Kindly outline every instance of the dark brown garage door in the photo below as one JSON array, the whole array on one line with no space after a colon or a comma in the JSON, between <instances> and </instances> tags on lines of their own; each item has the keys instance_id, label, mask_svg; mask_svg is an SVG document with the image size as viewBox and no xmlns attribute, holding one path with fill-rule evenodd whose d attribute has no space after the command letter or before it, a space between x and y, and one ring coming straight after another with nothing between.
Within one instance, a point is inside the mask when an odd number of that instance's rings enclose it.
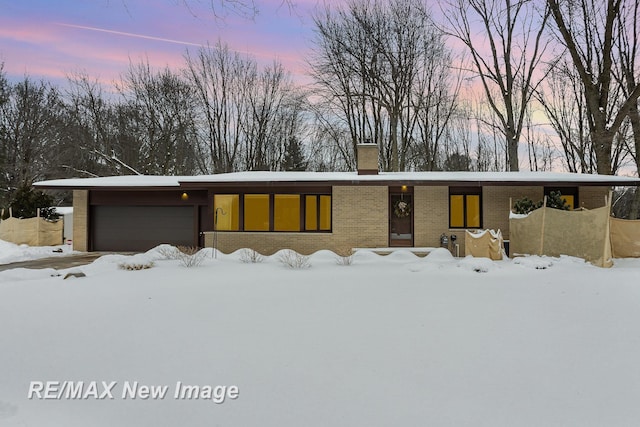
<instances>
[{"instance_id":1,"label":"dark brown garage door","mask_svg":"<svg viewBox=\"0 0 640 427\"><path fill-rule=\"evenodd\" d=\"M145 251L163 243L190 246L194 246L194 215L192 206L92 206L90 219L92 251Z\"/></svg>"}]
</instances>

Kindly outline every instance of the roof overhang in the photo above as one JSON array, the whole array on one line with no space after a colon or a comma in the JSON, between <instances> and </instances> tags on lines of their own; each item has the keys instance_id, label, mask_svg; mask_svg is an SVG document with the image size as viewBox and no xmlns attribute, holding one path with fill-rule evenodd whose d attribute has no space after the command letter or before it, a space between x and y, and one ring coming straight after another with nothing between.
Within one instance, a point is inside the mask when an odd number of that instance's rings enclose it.
<instances>
[{"instance_id":1,"label":"roof overhang","mask_svg":"<svg viewBox=\"0 0 640 427\"><path fill-rule=\"evenodd\" d=\"M206 189L224 187L243 187L258 186L262 187L329 186L396 186L400 185L423 186L549 186L561 187L582 186L640 186L640 178L618 176L544 172L413 172L381 173L377 175L358 175L354 172L238 172L222 174L197 176L141 176L137 175L108 177L64 179L36 182L33 186L44 189L131 190L151 190Z\"/></svg>"}]
</instances>

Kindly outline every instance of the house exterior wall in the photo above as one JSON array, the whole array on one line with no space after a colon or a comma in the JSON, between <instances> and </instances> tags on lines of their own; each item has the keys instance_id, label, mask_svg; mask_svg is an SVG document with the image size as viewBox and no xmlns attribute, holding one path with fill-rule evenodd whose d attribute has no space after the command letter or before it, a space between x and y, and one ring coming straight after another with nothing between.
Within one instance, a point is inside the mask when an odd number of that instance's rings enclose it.
<instances>
[{"instance_id":1,"label":"house exterior wall","mask_svg":"<svg viewBox=\"0 0 640 427\"><path fill-rule=\"evenodd\" d=\"M337 251L358 247L388 247L388 188L381 186L334 186L332 192L332 231L328 233L317 233L301 232L297 233L281 232L233 232L219 231L215 233L218 249L225 253L229 253L242 248L251 248L265 255L269 255L286 248L293 249L304 254L309 254L319 250L326 249ZM214 232L205 232L205 246L214 247Z\"/></svg>"},{"instance_id":2,"label":"house exterior wall","mask_svg":"<svg viewBox=\"0 0 640 427\"><path fill-rule=\"evenodd\" d=\"M89 190L73 190L73 249L77 251L81 251L85 252L89 249L88 245L89 229L88 217L89 195Z\"/></svg>"},{"instance_id":3,"label":"house exterior wall","mask_svg":"<svg viewBox=\"0 0 640 427\"><path fill-rule=\"evenodd\" d=\"M483 226L487 229L501 230L504 239L509 240L509 221L510 203L513 204L518 200L526 197L536 202L544 199L544 187L540 186L509 186L505 187L483 187ZM461 238L464 240L464 233Z\"/></svg>"},{"instance_id":4,"label":"house exterior wall","mask_svg":"<svg viewBox=\"0 0 640 427\"><path fill-rule=\"evenodd\" d=\"M439 240L441 233L449 233L449 221L448 198L449 191L447 186L416 186L414 189L414 245L417 247L437 247L440 245Z\"/></svg>"},{"instance_id":5,"label":"house exterior wall","mask_svg":"<svg viewBox=\"0 0 640 427\"><path fill-rule=\"evenodd\" d=\"M592 209L599 208L605 206L605 196L609 197L608 196L609 190L610 192L610 187L579 187L579 199L580 207L583 207L587 209Z\"/></svg>"},{"instance_id":6,"label":"house exterior wall","mask_svg":"<svg viewBox=\"0 0 640 427\"><path fill-rule=\"evenodd\" d=\"M416 247L439 247L441 234L445 234L449 237L453 235L457 237L456 243L459 245L460 255L464 256L464 229L449 229L449 186L415 186L414 191L414 243ZM540 186L519 186L493 187L485 186L482 191L482 202L483 228L500 229L504 238L508 240L509 230L509 203L525 196L533 200L539 200L543 198L544 189Z\"/></svg>"},{"instance_id":7,"label":"house exterior wall","mask_svg":"<svg viewBox=\"0 0 640 427\"><path fill-rule=\"evenodd\" d=\"M217 232L217 248L227 253L243 248L252 248L266 255L271 254L288 247L306 255L324 249L339 251L355 247L387 247L389 243L389 188L381 185L337 185L332 187L332 232L327 232ZM449 186L417 186L413 187L414 247L440 247L440 236L443 232L449 237L455 234L461 255L464 255L464 229L449 229ZM500 229L505 239L509 240L509 203L526 196L535 201L542 200L544 193L544 186L484 186L482 192L482 228ZM73 249L79 251L89 251L89 222L90 190L74 190L73 213ZM590 210L603 206L610 187L584 186L579 188L579 205ZM214 232L204 231L204 246L213 247ZM197 204L206 203L207 195L194 193L192 199L198 198ZM210 225L199 229L210 230ZM116 203L109 199L106 204ZM124 203L119 196L118 201Z\"/></svg>"}]
</instances>

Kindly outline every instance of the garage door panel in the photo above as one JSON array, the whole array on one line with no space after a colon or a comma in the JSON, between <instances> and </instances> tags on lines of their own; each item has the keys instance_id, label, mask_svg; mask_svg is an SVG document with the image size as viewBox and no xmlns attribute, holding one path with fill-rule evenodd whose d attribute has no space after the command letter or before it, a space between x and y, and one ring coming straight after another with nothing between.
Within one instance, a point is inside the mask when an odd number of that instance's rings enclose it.
<instances>
[{"instance_id":1,"label":"garage door panel","mask_svg":"<svg viewBox=\"0 0 640 427\"><path fill-rule=\"evenodd\" d=\"M93 206L91 210L92 249L100 251L144 251L163 243L175 245L193 245L194 221L193 206Z\"/></svg>"}]
</instances>

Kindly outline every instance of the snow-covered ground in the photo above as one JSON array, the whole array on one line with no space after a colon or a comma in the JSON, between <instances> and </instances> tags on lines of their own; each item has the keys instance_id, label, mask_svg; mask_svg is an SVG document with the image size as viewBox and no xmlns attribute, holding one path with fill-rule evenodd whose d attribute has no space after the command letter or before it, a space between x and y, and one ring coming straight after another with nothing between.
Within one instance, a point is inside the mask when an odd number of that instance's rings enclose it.
<instances>
[{"instance_id":1,"label":"snow-covered ground","mask_svg":"<svg viewBox=\"0 0 640 427\"><path fill-rule=\"evenodd\" d=\"M73 252L71 245L45 246L37 246L19 245L6 241L0 240L0 264L7 264L15 262L25 261L50 257L68 255Z\"/></svg>"},{"instance_id":2,"label":"snow-covered ground","mask_svg":"<svg viewBox=\"0 0 640 427\"><path fill-rule=\"evenodd\" d=\"M9 426L576 426L636 426L640 417L640 260L617 260L613 269L599 269L574 258L533 257L493 262L486 259L455 259L441 249L422 259L402 250L383 257L359 250L350 266L340 266L331 252L319 252L310 257L310 269L289 270L274 255L257 264L240 262L240 253L207 258L200 267L184 268L177 260L162 260L157 250L133 258L115 255L105 256L81 269L87 277L62 279L66 271L18 269L0 272L0 425ZM165 398L130 397L136 385L166 387ZM176 383L200 386L202 399L174 398ZM118 269L118 263L145 263L154 258L154 268L137 271ZM215 403L206 386L226 386L223 402ZM81 381L86 399L68 399L70 386Z\"/></svg>"}]
</instances>

